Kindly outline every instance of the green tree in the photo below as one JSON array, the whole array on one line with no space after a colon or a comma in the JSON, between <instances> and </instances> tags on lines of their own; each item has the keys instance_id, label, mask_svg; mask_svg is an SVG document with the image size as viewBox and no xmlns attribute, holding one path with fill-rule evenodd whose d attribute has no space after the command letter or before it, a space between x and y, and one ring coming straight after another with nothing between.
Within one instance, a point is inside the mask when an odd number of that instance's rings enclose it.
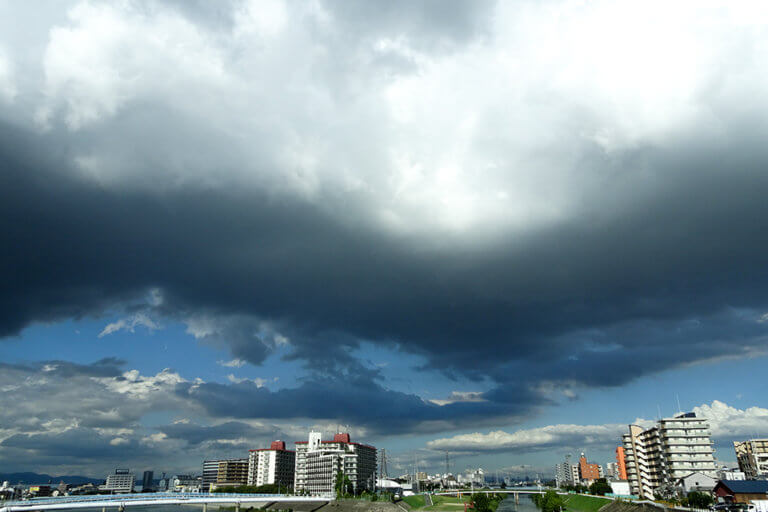
<instances>
[{"instance_id":1,"label":"green tree","mask_svg":"<svg viewBox=\"0 0 768 512\"><path fill-rule=\"evenodd\" d=\"M598 479L589 486L589 493L594 495L598 495L602 496L613 491L611 487L604 478Z\"/></svg>"},{"instance_id":2,"label":"green tree","mask_svg":"<svg viewBox=\"0 0 768 512\"><path fill-rule=\"evenodd\" d=\"M471 496L471 502L475 511L476 512L490 512L491 508L491 501L486 493L476 493Z\"/></svg>"},{"instance_id":3,"label":"green tree","mask_svg":"<svg viewBox=\"0 0 768 512\"><path fill-rule=\"evenodd\" d=\"M712 496L708 493L697 491L690 491L687 496L688 506L695 508L705 509L712 505L714 501Z\"/></svg>"},{"instance_id":4,"label":"green tree","mask_svg":"<svg viewBox=\"0 0 768 512\"><path fill-rule=\"evenodd\" d=\"M335 489L337 499L343 498L345 496L351 493L352 488L350 478L341 471L338 471L336 476L334 489Z\"/></svg>"},{"instance_id":5,"label":"green tree","mask_svg":"<svg viewBox=\"0 0 768 512\"><path fill-rule=\"evenodd\" d=\"M559 496L554 490L549 490L542 494L533 494L533 502L544 512L558 512L562 509L565 509L564 503L561 496Z\"/></svg>"},{"instance_id":6,"label":"green tree","mask_svg":"<svg viewBox=\"0 0 768 512\"><path fill-rule=\"evenodd\" d=\"M506 489L507 487L507 485L505 481L502 481L500 485L501 490L502 489Z\"/></svg>"}]
</instances>

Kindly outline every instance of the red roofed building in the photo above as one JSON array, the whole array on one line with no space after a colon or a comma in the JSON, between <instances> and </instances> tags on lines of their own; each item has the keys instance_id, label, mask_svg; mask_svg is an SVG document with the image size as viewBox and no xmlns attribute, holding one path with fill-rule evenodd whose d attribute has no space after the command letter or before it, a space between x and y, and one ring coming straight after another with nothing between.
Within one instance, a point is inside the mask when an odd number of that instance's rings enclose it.
<instances>
[{"instance_id":1,"label":"red roofed building","mask_svg":"<svg viewBox=\"0 0 768 512\"><path fill-rule=\"evenodd\" d=\"M285 441L272 441L270 448L250 450L248 469L248 485L254 485L259 486L269 484L276 484L287 487L293 487L294 483L294 479L295 461L296 455L294 451L286 450Z\"/></svg>"},{"instance_id":2,"label":"red roofed building","mask_svg":"<svg viewBox=\"0 0 768 512\"><path fill-rule=\"evenodd\" d=\"M295 491L306 491L312 494L327 493L334 493L337 474L341 472L349 479L353 492L358 493L364 490L374 490L376 473L377 457L376 448L369 445L352 442L349 433L335 433L333 440L323 441L320 432L310 432L308 441L296 441L295 487Z\"/></svg>"}]
</instances>

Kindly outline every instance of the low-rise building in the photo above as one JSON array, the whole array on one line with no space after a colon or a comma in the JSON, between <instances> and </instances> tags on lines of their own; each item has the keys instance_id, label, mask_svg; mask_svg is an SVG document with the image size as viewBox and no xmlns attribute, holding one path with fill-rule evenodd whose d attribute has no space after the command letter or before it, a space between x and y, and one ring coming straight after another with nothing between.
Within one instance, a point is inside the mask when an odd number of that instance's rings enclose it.
<instances>
[{"instance_id":1,"label":"low-rise building","mask_svg":"<svg viewBox=\"0 0 768 512\"><path fill-rule=\"evenodd\" d=\"M175 475L171 480L171 487L169 490L176 492L200 492L202 487L202 477L186 474Z\"/></svg>"},{"instance_id":2,"label":"low-rise building","mask_svg":"<svg viewBox=\"0 0 768 512\"><path fill-rule=\"evenodd\" d=\"M717 480L746 480L746 476L744 472L739 470L738 468L731 468L723 467L716 472Z\"/></svg>"},{"instance_id":3,"label":"low-rise building","mask_svg":"<svg viewBox=\"0 0 768 512\"><path fill-rule=\"evenodd\" d=\"M717 479L709 475L699 472L694 472L680 479L679 479L676 485L682 489L685 494L694 491L699 491L708 492L712 491L718 481Z\"/></svg>"},{"instance_id":4,"label":"low-rise building","mask_svg":"<svg viewBox=\"0 0 768 512\"><path fill-rule=\"evenodd\" d=\"M713 492L718 499L718 501L722 501L732 503L748 503L754 500L764 500L768 499L768 480L720 480L714 487Z\"/></svg>"},{"instance_id":5,"label":"low-rise building","mask_svg":"<svg viewBox=\"0 0 768 512\"><path fill-rule=\"evenodd\" d=\"M114 473L107 476L105 484L99 488L103 491L114 493L133 493L135 482L135 475L128 469L116 469Z\"/></svg>"},{"instance_id":6,"label":"low-rise building","mask_svg":"<svg viewBox=\"0 0 768 512\"><path fill-rule=\"evenodd\" d=\"M578 466L579 470L579 480L582 485L591 485L593 482L602 477L602 468L597 464L588 462L584 453L581 453Z\"/></svg>"},{"instance_id":7,"label":"low-rise building","mask_svg":"<svg viewBox=\"0 0 768 512\"><path fill-rule=\"evenodd\" d=\"M627 497L631 495L631 491L630 487L629 482L625 481L618 480L610 482L611 489L613 494L617 496Z\"/></svg>"}]
</instances>

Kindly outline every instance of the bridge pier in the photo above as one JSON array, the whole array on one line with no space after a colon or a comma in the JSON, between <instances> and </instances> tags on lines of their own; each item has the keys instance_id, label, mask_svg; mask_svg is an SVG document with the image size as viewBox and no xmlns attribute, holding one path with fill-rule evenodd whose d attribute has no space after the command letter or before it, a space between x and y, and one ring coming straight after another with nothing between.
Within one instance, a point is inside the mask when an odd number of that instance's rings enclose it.
<instances>
[{"instance_id":1,"label":"bridge pier","mask_svg":"<svg viewBox=\"0 0 768 512\"><path fill-rule=\"evenodd\" d=\"M235 512L240 512L240 502L237 502L235 506Z\"/></svg>"},{"instance_id":2,"label":"bridge pier","mask_svg":"<svg viewBox=\"0 0 768 512\"><path fill-rule=\"evenodd\" d=\"M518 504L519 504L519 493L517 492L514 493L515 503Z\"/></svg>"},{"instance_id":3,"label":"bridge pier","mask_svg":"<svg viewBox=\"0 0 768 512\"><path fill-rule=\"evenodd\" d=\"M207 503L203 503L203 505L202 512L207 512Z\"/></svg>"}]
</instances>

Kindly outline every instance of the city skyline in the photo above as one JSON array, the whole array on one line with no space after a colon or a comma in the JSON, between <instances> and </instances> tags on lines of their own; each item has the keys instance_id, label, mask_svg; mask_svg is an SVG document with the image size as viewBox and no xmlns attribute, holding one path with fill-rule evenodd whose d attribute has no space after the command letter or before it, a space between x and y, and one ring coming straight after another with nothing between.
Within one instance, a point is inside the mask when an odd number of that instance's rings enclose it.
<instances>
[{"instance_id":1,"label":"city skyline","mask_svg":"<svg viewBox=\"0 0 768 512\"><path fill-rule=\"evenodd\" d=\"M735 467L734 441L768 437L768 279L766 275L768 200L767 102L768 8L759 2L530 2L310 2L250 1L192 2L64 0L39 4L0 3L0 367L0 463L10 471L99 476L120 467L182 473L199 470L201 460L239 457L279 439L291 444L313 429L328 435L341 431L390 453L390 471L441 470L448 451L456 473L476 466L520 475L551 472L565 454L587 452L590 462L609 463L629 424L650 425L659 418L692 411L710 421L717 462Z\"/></svg>"}]
</instances>

